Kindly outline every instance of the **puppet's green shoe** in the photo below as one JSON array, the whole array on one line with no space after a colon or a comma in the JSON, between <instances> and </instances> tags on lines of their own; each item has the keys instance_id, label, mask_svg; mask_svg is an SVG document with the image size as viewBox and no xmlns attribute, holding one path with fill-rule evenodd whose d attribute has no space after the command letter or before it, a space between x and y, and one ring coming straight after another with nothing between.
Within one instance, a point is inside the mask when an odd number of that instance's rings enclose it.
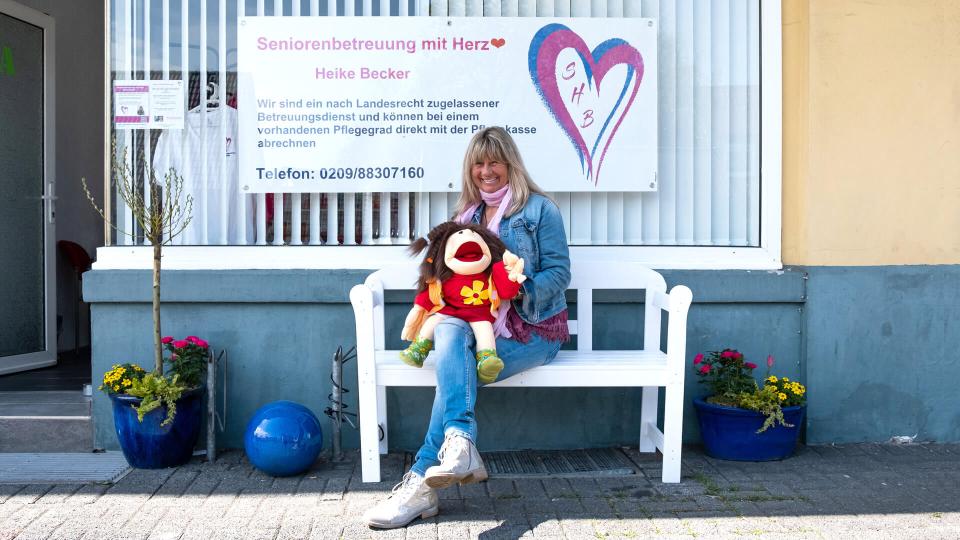
<instances>
[{"instance_id":1,"label":"puppet's green shoe","mask_svg":"<svg viewBox=\"0 0 960 540\"><path fill-rule=\"evenodd\" d=\"M425 338L417 338L405 350L400 352L400 358L404 363L417 368L422 367L427 356L434 346L432 340Z\"/></svg>"},{"instance_id":2,"label":"puppet's green shoe","mask_svg":"<svg viewBox=\"0 0 960 540\"><path fill-rule=\"evenodd\" d=\"M500 358L496 356L496 351L493 349L485 349L476 352L478 380L482 383L487 384L494 382L504 367L504 363Z\"/></svg>"}]
</instances>

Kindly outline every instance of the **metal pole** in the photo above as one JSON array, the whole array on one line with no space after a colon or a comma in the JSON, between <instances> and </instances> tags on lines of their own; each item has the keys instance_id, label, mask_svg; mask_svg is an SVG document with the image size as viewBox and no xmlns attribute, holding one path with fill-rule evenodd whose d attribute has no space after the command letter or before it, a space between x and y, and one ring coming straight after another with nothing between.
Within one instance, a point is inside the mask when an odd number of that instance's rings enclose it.
<instances>
[{"instance_id":1,"label":"metal pole","mask_svg":"<svg viewBox=\"0 0 960 540\"><path fill-rule=\"evenodd\" d=\"M212 351L208 351L207 366L207 429L206 450L208 462L213 463L216 458L216 403L215 398L216 362Z\"/></svg>"}]
</instances>

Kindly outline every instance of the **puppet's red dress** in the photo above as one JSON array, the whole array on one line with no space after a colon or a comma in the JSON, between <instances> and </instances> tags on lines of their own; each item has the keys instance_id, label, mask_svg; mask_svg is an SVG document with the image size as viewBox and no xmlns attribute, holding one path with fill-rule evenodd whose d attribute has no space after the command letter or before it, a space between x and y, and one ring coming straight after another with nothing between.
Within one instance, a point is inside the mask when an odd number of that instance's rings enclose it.
<instances>
[{"instance_id":1,"label":"puppet's red dress","mask_svg":"<svg viewBox=\"0 0 960 540\"><path fill-rule=\"evenodd\" d=\"M502 261L493 264L490 272L467 275L456 274L441 284L436 282L429 284L427 289L417 295L415 303L431 313L440 313L459 318L468 322L486 321L492 323L498 310L500 301L515 298L519 292L521 285L509 279Z\"/></svg>"}]
</instances>

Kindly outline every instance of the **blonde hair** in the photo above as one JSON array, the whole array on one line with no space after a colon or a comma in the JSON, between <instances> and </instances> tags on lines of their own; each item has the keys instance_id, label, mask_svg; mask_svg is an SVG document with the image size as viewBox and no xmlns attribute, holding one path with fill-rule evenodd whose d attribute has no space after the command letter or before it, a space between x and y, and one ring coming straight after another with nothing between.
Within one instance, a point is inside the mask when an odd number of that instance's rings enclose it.
<instances>
[{"instance_id":1,"label":"blonde hair","mask_svg":"<svg viewBox=\"0 0 960 540\"><path fill-rule=\"evenodd\" d=\"M473 136L468 144L463 163L461 194L456 204L454 216L458 216L471 206L483 202L479 190L472 180L472 168L474 164L486 160L500 161L508 167L508 184L512 193L512 200L504 215L511 215L523 208L531 193L545 194L531 178L526 169L515 142L506 130L498 126L492 126L479 131Z\"/></svg>"}]
</instances>

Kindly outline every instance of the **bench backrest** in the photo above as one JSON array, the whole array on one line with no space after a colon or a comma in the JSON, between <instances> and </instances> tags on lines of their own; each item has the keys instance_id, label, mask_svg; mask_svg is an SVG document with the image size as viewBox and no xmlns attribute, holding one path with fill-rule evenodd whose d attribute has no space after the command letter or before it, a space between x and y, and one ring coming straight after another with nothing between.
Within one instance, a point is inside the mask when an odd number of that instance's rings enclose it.
<instances>
[{"instance_id":1,"label":"bench backrest","mask_svg":"<svg viewBox=\"0 0 960 540\"><path fill-rule=\"evenodd\" d=\"M666 295L666 282L658 272L636 263L628 262L593 262L573 260L571 264L571 279L570 290L576 290L577 302L576 306L577 318L569 321L570 333L577 336L577 350L588 351L593 349L593 291L606 289L627 290L645 290L644 345L645 350L660 350L661 310L668 309L669 301ZM411 290L411 301L417 275L418 263L412 262L385 267L368 276L365 283L373 292L375 339L375 349L384 350L384 290Z\"/></svg>"}]
</instances>

